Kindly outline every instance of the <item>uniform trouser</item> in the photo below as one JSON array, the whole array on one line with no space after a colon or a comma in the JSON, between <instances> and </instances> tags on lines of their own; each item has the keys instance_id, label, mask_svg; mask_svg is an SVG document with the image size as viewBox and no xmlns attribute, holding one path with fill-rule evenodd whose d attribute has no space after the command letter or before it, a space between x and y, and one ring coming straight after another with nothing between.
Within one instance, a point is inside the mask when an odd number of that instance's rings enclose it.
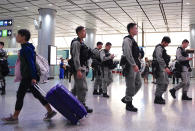
<instances>
[{"instance_id":1,"label":"uniform trouser","mask_svg":"<svg viewBox=\"0 0 195 131\"><path fill-rule=\"evenodd\" d=\"M175 78L178 85L179 81L179 78L176 78L173 74L173 85L175 82Z\"/></svg>"},{"instance_id":2,"label":"uniform trouser","mask_svg":"<svg viewBox=\"0 0 195 131\"><path fill-rule=\"evenodd\" d=\"M113 79L112 72L109 68L106 67L102 68L101 76L102 78L102 87L103 93L107 93L107 88L113 81Z\"/></svg>"},{"instance_id":3,"label":"uniform trouser","mask_svg":"<svg viewBox=\"0 0 195 131\"><path fill-rule=\"evenodd\" d=\"M64 78L68 79L68 69L65 69L64 74Z\"/></svg>"},{"instance_id":4,"label":"uniform trouser","mask_svg":"<svg viewBox=\"0 0 195 131\"><path fill-rule=\"evenodd\" d=\"M42 105L44 105L48 104L48 103L43 95L33 86L32 87L31 79L22 79L20 83L19 88L17 92L17 98L16 102L15 109L16 110L18 111L22 109L23 105L24 98L27 90L29 87L31 91L35 98L36 98L40 101Z\"/></svg>"},{"instance_id":5,"label":"uniform trouser","mask_svg":"<svg viewBox=\"0 0 195 131\"><path fill-rule=\"evenodd\" d=\"M176 90L180 90L178 89L182 88L183 93L188 91L190 84L190 72L186 71L187 72L182 72L181 75L181 80L182 80L178 85L173 88Z\"/></svg>"},{"instance_id":6,"label":"uniform trouser","mask_svg":"<svg viewBox=\"0 0 195 131\"><path fill-rule=\"evenodd\" d=\"M102 84L102 82L101 75L96 74L95 79L94 86L94 90L99 90L101 88Z\"/></svg>"},{"instance_id":7,"label":"uniform trouser","mask_svg":"<svg viewBox=\"0 0 195 131\"><path fill-rule=\"evenodd\" d=\"M132 101L132 97L138 92L141 87L141 85L142 85L140 72L134 72L133 68L131 66L130 69L128 73L127 73L125 77L126 87L126 93L125 100L128 101Z\"/></svg>"},{"instance_id":8,"label":"uniform trouser","mask_svg":"<svg viewBox=\"0 0 195 131\"><path fill-rule=\"evenodd\" d=\"M85 103L86 99L86 95L88 88L87 88L86 73L85 71L82 71L82 78L80 79L77 78L77 73L74 73L74 86L72 90L72 92L76 97L77 95L78 100L83 103Z\"/></svg>"},{"instance_id":9,"label":"uniform trouser","mask_svg":"<svg viewBox=\"0 0 195 131\"><path fill-rule=\"evenodd\" d=\"M165 91L166 92L169 82L168 74L164 71L160 71L159 74L159 76L156 80L157 86L156 84L156 89L155 96L160 97L162 97L162 95Z\"/></svg>"},{"instance_id":10,"label":"uniform trouser","mask_svg":"<svg viewBox=\"0 0 195 131\"><path fill-rule=\"evenodd\" d=\"M5 79L3 76L1 79L0 77L0 82L2 90L1 88L1 90L4 91L5 91L6 84Z\"/></svg>"}]
</instances>

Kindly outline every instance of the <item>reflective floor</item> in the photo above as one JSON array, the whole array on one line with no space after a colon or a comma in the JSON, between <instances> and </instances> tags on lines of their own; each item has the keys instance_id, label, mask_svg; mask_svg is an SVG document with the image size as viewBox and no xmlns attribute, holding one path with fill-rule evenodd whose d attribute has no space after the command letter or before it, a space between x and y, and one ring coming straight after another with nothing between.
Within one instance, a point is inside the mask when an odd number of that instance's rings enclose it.
<instances>
[{"instance_id":1,"label":"reflective floor","mask_svg":"<svg viewBox=\"0 0 195 131\"><path fill-rule=\"evenodd\" d=\"M191 87L188 95L193 97L193 101L189 102L181 101L181 90L177 94L177 99L173 100L168 91L164 96L167 101L167 105L157 105L153 104L154 95L155 87L149 79L149 84L143 84L142 88L134 98L133 104L140 110L136 113L129 112L125 110L125 105L119 100L124 96L125 90L125 81L121 76L115 75L114 78L114 82L109 89L109 93L111 97L109 99L98 96L92 96L93 88L93 82L91 82L91 79L88 79L88 85L89 89L88 93L87 100L88 105L94 109L93 113L88 115L86 118L82 119L78 125L74 126L69 124L67 120L63 118L63 116L59 114L55 116L53 120L49 122L45 122L42 120L46 111L36 99L29 93L25 96L24 105L19 120L18 124L7 125L0 122L0 131L44 131L48 130L53 131L140 131L180 131L191 131L195 130L195 88L195 79L191 79ZM16 98L16 91L18 87L18 83L14 83L13 77L7 77L7 93L4 97L0 96L0 117L6 116L13 112ZM70 89L73 84L69 84L66 80L62 81L55 79L57 80L52 80L45 84L40 86L47 92L53 86L59 82L63 83ZM170 88L174 85L170 84L168 88Z\"/></svg>"}]
</instances>

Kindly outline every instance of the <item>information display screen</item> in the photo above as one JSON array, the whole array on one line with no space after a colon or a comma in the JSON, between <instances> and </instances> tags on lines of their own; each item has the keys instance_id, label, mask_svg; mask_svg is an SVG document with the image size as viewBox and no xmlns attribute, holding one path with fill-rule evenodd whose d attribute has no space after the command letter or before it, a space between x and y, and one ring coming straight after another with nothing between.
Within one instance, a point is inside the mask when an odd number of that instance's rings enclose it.
<instances>
[{"instance_id":1,"label":"information display screen","mask_svg":"<svg viewBox=\"0 0 195 131\"><path fill-rule=\"evenodd\" d=\"M55 46L49 45L48 49L49 47L48 54L49 58L48 56L49 61L49 64L52 65L57 65L57 47Z\"/></svg>"}]
</instances>

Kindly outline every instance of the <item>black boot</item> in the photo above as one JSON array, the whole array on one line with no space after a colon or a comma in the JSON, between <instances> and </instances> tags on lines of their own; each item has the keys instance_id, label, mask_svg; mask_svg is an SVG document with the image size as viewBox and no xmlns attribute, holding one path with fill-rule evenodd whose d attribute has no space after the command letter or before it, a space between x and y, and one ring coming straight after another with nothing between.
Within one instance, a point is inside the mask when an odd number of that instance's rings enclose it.
<instances>
[{"instance_id":1,"label":"black boot","mask_svg":"<svg viewBox=\"0 0 195 131\"><path fill-rule=\"evenodd\" d=\"M186 100L191 101L193 99L187 96L187 92L184 92L182 95L182 100Z\"/></svg>"},{"instance_id":2,"label":"black boot","mask_svg":"<svg viewBox=\"0 0 195 131\"><path fill-rule=\"evenodd\" d=\"M170 92L172 97L175 99L176 99L176 94L175 96L176 90L174 89L175 88L169 90L169 92Z\"/></svg>"},{"instance_id":3,"label":"black boot","mask_svg":"<svg viewBox=\"0 0 195 131\"><path fill-rule=\"evenodd\" d=\"M5 90L5 86L2 86L2 90L1 95L5 95L6 94ZM5 85L5 84L4 83L4 85Z\"/></svg>"},{"instance_id":4,"label":"black boot","mask_svg":"<svg viewBox=\"0 0 195 131\"><path fill-rule=\"evenodd\" d=\"M95 89L94 88L93 95L99 95L98 91Z\"/></svg>"},{"instance_id":5,"label":"black boot","mask_svg":"<svg viewBox=\"0 0 195 131\"><path fill-rule=\"evenodd\" d=\"M103 97L109 98L109 95L107 93L103 93Z\"/></svg>"},{"instance_id":6,"label":"black boot","mask_svg":"<svg viewBox=\"0 0 195 131\"><path fill-rule=\"evenodd\" d=\"M31 91L29 87L27 90L27 93L31 93Z\"/></svg>"},{"instance_id":7,"label":"black boot","mask_svg":"<svg viewBox=\"0 0 195 131\"><path fill-rule=\"evenodd\" d=\"M127 102L126 106L126 110L133 112L137 112L139 110L133 106L132 101L128 102Z\"/></svg>"},{"instance_id":8,"label":"black boot","mask_svg":"<svg viewBox=\"0 0 195 131\"><path fill-rule=\"evenodd\" d=\"M87 104L83 104L87 112L88 113L92 113L93 111L93 109L92 109L87 106L85 105Z\"/></svg>"},{"instance_id":9,"label":"black boot","mask_svg":"<svg viewBox=\"0 0 195 131\"><path fill-rule=\"evenodd\" d=\"M165 104L165 101L162 97L156 96L154 102L156 104Z\"/></svg>"},{"instance_id":10,"label":"black boot","mask_svg":"<svg viewBox=\"0 0 195 131\"><path fill-rule=\"evenodd\" d=\"M121 100L122 102L126 104L128 102L124 99L126 98L124 96Z\"/></svg>"},{"instance_id":11,"label":"black boot","mask_svg":"<svg viewBox=\"0 0 195 131\"><path fill-rule=\"evenodd\" d=\"M99 95L103 94L103 91L101 87L99 90Z\"/></svg>"},{"instance_id":12,"label":"black boot","mask_svg":"<svg viewBox=\"0 0 195 131\"><path fill-rule=\"evenodd\" d=\"M5 95L6 94L5 90L2 90L1 95Z\"/></svg>"}]
</instances>

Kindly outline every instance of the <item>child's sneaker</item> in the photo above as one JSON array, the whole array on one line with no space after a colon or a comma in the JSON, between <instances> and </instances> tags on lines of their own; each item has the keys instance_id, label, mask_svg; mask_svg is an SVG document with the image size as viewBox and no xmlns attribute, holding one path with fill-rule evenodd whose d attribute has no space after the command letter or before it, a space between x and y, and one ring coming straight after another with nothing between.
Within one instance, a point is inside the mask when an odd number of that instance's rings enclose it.
<instances>
[{"instance_id":1,"label":"child's sneaker","mask_svg":"<svg viewBox=\"0 0 195 131\"><path fill-rule=\"evenodd\" d=\"M50 114L49 112L45 114L45 116L43 120L47 121L48 120L49 120L54 117L57 113L58 112L52 111Z\"/></svg>"}]
</instances>

